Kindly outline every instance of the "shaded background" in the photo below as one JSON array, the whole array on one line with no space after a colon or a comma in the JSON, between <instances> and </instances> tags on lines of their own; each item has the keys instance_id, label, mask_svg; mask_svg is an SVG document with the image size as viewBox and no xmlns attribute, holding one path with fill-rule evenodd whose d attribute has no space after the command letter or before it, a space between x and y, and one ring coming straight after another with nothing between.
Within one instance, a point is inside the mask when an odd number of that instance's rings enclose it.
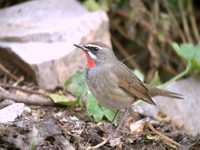
<instances>
[{"instance_id":1,"label":"shaded background","mask_svg":"<svg viewBox=\"0 0 200 150\"><path fill-rule=\"evenodd\" d=\"M186 65L182 59L175 52L172 47L172 42L185 43L191 43L195 45L200 41L199 31L200 15L200 1L196 0L164 0L166 1L158 0L102 0L79 0L83 5L91 11L95 11L101 9L106 10L107 13L110 19L110 29L113 48L117 56L120 60L124 60L124 63L129 67L138 69L145 74L145 80L148 84L152 79L157 69L162 82L165 82L185 69ZM0 0L0 8L4 8L27 1L27 0Z\"/></svg>"}]
</instances>

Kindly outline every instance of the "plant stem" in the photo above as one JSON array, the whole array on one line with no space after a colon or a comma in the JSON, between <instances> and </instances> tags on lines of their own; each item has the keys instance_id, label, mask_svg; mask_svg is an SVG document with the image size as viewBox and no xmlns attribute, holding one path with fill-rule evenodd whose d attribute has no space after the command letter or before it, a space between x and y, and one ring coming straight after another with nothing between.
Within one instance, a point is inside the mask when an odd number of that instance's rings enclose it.
<instances>
[{"instance_id":1,"label":"plant stem","mask_svg":"<svg viewBox=\"0 0 200 150\"><path fill-rule=\"evenodd\" d=\"M134 105L136 106L140 105L143 101L142 100L138 100Z\"/></svg>"},{"instance_id":2,"label":"plant stem","mask_svg":"<svg viewBox=\"0 0 200 150\"><path fill-rule=\"evenodd\" d=\"M189 68L187 65L187 68L182 72L176 76L165 83L158 87L160 88L161 88L161 89L165 87L171 83L179 79L185 75L189 72Z\"/></svg>"}]
</instances>

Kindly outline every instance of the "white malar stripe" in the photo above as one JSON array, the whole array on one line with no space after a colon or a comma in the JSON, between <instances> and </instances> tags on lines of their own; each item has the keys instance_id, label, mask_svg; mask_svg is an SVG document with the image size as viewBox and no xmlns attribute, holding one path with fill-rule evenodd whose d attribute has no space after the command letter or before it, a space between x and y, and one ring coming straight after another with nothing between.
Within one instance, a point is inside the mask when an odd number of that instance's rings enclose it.
<instances>
[{"instance_id":1,"label":"white malar stripe","mask_svg":"<svg viewBox=\"0 0 200 150\"><path fill-rule=\"evenodd\" d=\"M92 59L96 59L97 58L94 54L89 51L88 50L88 54Z\"/></svg>"},{"instance_id":2,"label":"white malar stripe","mask_svg":"<svg viewBox=\"0 0 200 150\"><path fill-rule=\"evenodd\" d=\"M98 47L96 48L102 49L102 47L97 45L89 44L85 45L87 47Z\"/></svg>"}]
</instances>

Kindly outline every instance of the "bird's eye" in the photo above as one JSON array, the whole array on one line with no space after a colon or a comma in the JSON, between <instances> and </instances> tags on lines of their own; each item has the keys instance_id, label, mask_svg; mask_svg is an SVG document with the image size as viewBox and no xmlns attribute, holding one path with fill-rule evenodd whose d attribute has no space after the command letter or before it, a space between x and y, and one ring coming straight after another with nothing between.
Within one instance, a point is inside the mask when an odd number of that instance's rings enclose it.
<instances>
[{"instance_id":1,"label":"bird's eye","mask_svg":"<svg viewBox=\"0 0 200 150\"><path fill-rule=\"evenodd\" d=\"M93 47L92 51L93 49L93 52L98 52L99 50L99 48L97 47Z\"/></svg>"}]
</instances>

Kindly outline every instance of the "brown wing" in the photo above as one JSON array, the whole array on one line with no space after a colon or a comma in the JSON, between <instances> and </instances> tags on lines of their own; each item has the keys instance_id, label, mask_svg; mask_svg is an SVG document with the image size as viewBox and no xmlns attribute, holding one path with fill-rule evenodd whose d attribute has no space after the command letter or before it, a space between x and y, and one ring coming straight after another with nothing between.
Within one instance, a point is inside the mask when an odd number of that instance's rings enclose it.
<instances>
[{"instance_id":1,"label":"brown wing","mask_svg":"<svg viewBox=\"0 0 200 150\"><path fill-rule=\"evenodd\" d=\"M118 78L118 86L125 92L129 95L135 97L139 99L141 99L148 103L155 105L156 105L149 95L148 92L148 90L140 79L136 76L135 75L127 66L120 62L117 63L119 64L111 69L114 72Z\"/></svg>"}]
</instances>

